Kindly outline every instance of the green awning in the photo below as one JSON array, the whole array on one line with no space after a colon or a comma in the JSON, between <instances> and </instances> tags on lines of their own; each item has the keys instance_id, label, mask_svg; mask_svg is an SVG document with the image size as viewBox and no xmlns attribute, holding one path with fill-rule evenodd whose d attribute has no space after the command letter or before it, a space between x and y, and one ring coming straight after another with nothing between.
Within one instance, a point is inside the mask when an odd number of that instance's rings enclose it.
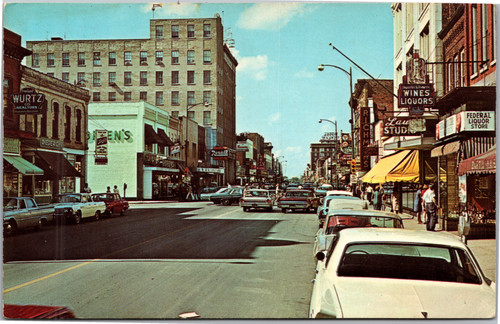
<instances>
[{"instance_id":1,"label":"green awning","mask_svg":"<svg viewBox=\"0 0 500 324\"><path fill-rule=\"evenodd\" d=\"M15 168L25 175L43 175L44 171L40 168L21 157L19 156L12 156L4 155L3 158Z\"/></svg>"}]
</instances>

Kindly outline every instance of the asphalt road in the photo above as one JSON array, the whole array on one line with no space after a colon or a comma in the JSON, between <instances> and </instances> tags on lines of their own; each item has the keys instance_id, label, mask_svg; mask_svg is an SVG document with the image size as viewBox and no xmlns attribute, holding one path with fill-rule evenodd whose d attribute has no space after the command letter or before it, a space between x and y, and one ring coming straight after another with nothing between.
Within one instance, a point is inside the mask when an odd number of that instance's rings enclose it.
<instances>
[{"instance_id":1,"label":"asphalt road","mask_svg":"<svg viewBox=\"0 0 500 324\"><path fill-rule=\"evenodd\" d=\"M245 214L239 206L218 206L204 202L190 203L147 204L135 205L123 216L85 222L78 225L49 226L37 232L27 231L4 239L4 276L3 281L4 303L66 306L73 310L76 316L83 319L176 319L182 313L193 312L205 319L266 319L307 318L315 262L311 256L313 238L317 228L316 214L282 213L276 209L273 213L254 211Z\"/></svg>"}]
</instances>

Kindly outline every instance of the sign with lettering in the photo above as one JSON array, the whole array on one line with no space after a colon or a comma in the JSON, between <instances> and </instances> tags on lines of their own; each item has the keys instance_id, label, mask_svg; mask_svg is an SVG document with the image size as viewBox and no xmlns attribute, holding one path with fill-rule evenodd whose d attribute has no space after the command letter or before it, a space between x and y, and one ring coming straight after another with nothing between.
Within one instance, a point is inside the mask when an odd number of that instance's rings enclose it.
<instances>
[{"instance_id":1,"label":"sign with lettering","mask_svg":"<svg viewBox=\"0 0 500 324\"><path fill-rule=\"evenodd\" d=\"M460 131L496 131L495 120L495 111L463 111L458 114L455 122L456 128Z\"/></svg>"},{"instance_id":2,"label":"sign with lettering","mask_svg":"<svg viewBox=\"0 0 500 324\"><path fill-rule=\"evenodd\" d=\"M3 152L6 153L20 154L21 152L20 148L21 144L20 139L16 138L9 138L5 137L3 140Z\"/></svg>"},{"instance_id":3,"label":"sign with lettering","mask_svg":"<svg viewBox=\"0 0 500 324\"><path fill-rule=\"evenodd\" d=\"M426 84L409 84L401 83L399 87L398 94L398 103L399 107L409 107L409 115L422 115L425 108L434 106L435 102L435 97L433 84L428 83Z\"/></svg>"},{"instance_id":4,"label":"sign with lettering","mask_svg":"<svg viewBox=\"0 0 500 324\"><path fill-rule=\"evenodd\" d=\"M336 139L336 133L334 132L325 132L320 140L320 142L326 142L335 141Z\"/></svg>"},{"instance_id":5,"label":"sign with lettering","mask_svg":"<svg viewBox=\"0 0 500 324\"><path fill-rule=\"evenodd\" d=\"M224 147L214 147L211 152L211 157L215 160L223 160L234 159L235 157L235 150L230 148Z\"/></svg>"},{"instance_id":6,"label":"sign with lettering","mask_svg":"<svg viewBox=\"0 0 500 324\"><path fill-rule=\"evenodd\" d=\"M42 112L41 106L45 101L45 95L42 93L37 93L34 89L30 88L23 88L19 93L15 93L11 95L11 100L14 105L14 114L41 114Z\"/></svg>"},{"instance_id":7,"label":"sign with lettering","mask_svg":"<svg viewBox=\"0 0 500 324\"><path fill-rule=\"evenodd\" d=\"M181 146L180 144L176 144L176 145L170 147L170 152L171 156L172 154L176 154L181 152Z\"/></svg>"},{"instance_id":8,"label":"sign with lettering","mask_svg":"<svg viewBox=\"0 0 500 324\"><path fill-rule=\"evenodd\" d=\"M245 152L249 151L248 143L245 141L238 141L236 145L236 149L237 151L241 151Z\"/></svg>"},{"instance_id":9,"label":"sign with lettering","mask_svg":"<svg viewBox=\"0 0 500 324\"><path fill-rule=\"evenodd\" d=\"M404 117L388 117L384 119L382 126L382 136L394 136L409 135L413 135L425 132L426 130L425 119L420 119Z\"/></svg>"},{"instance_id":10,"label":"sign with lettering","mask_svg":"<svg viewBox=\"0 0 500 324\"><path fill-rule=\"evenodd\" d=\"M39 138L39 144L41 148L55 149L62 150L63 146L63 144L61 140L58 140L46 138L42 137L43 138Z\"/></svg>"},{"instance_id":11,"label":"sign with lettering","mask_svg":"<svg viewBox=\"0 0 500 324\"><path fill-rule=\"evenodd\" d=\"M359 141L360 145L360 154L361 164L360 169L364 171L370 170L370 155L365 154L365 148L370 145L370 112L369 107L360 107L360 137Z\"/></svg>"}]
</instances>

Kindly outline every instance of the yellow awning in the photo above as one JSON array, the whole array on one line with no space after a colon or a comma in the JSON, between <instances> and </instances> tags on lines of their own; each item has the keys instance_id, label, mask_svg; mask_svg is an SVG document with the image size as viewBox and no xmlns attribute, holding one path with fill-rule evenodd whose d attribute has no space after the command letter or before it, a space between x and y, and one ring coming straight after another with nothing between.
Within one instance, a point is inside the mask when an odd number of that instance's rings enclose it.
<instances>
[{"instance_id":1,"label":"yellow awning","mask_svg":"<svg viewBox=\"0 0 500 324\"><path fill-rule=\"evenodd\" d=\"M385 180L388 182L394 182L398 181L407 182L419 182L419 150L413 150L397 165L386 175Z\"/></svg>"},{"instance_id":2,"label":"yellow awning","mask_svg":"<svg viewBox=\"0 0 500 324\"><path fill-rule=\"evenodd\" d=\"M384 157L367 173L362 177L362 181L366 183L383 183L387 182L386 177L388 174L390 172L404 160L412 151L408 150L404 150L388 156Z\"/></svg>"}]
</instances>

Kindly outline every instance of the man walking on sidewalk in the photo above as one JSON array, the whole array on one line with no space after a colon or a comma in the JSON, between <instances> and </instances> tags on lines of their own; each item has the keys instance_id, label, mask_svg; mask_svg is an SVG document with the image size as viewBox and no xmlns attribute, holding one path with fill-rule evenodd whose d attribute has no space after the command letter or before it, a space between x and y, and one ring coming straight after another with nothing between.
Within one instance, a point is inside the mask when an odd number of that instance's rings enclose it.
<instances>
[{"instance_id":1,"label":"man walking on sidewalk","mask_svg":"<svg viewBox=\"0 0 500 324\"><path fill-rule=\"evenodd\" d=\"M425 210L427 215L427 219L426 226L427 231L435 231L435 227L437 222L437 209L436 196L434 190L434 184L430 184L429 187L424 194L422 198L425 204Z\"/></svg>"}]
</instances>

